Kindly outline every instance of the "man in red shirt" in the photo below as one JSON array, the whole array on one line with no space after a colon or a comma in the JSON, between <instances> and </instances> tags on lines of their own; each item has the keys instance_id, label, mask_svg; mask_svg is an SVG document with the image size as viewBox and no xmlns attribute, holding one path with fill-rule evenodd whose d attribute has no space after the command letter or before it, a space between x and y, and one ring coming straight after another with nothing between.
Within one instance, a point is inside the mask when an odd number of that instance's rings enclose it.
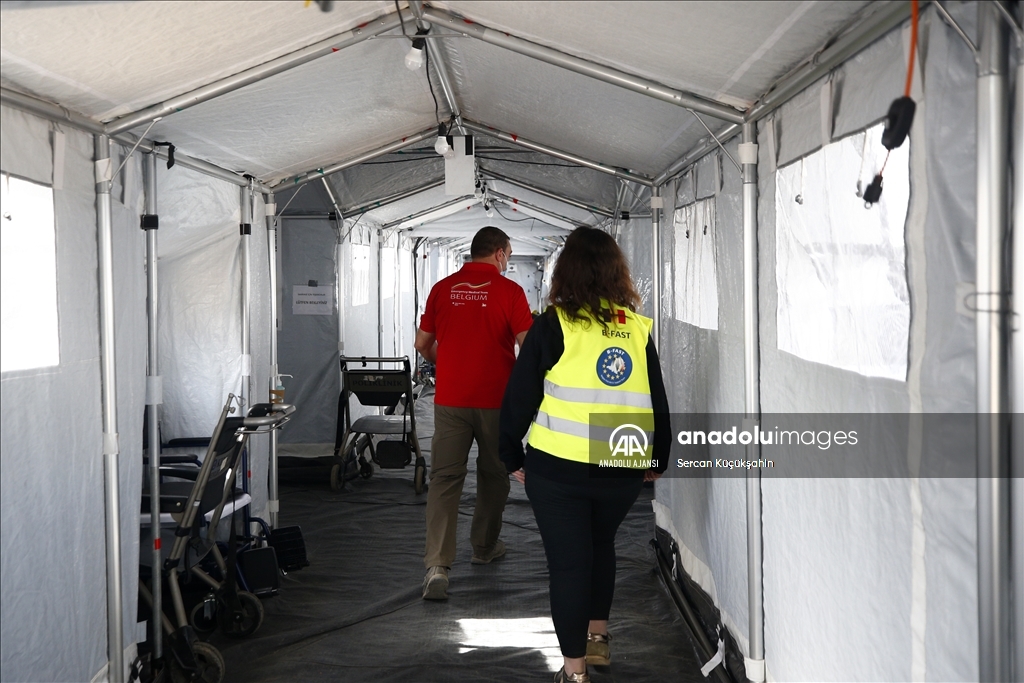
<instances>
[{"instance_id":1,"label":"man in red shirt","mask_svg":"<svg viewBox=\"0 0 1024 683\"><path fill-rule=\"evenodd\" d=\"M415 348L425 359L436 364L435 429L432 441L430 480L426 512L427 526L423 599L447 600L448 572L455 558L458 508L467 471L468 456L474 438L477 443L477 496L470 534L474 564L485 564L505 554L505 545L499 538L504 507L510 487L508 473L498 455L499 416L503 395L515 361L515 344L521 345L533 320L522 287L501 275L507 268L511 250L510 238L497 227L484 227L473 237L470 262L431 289L416 337Z\"/></svg>"}]
</instances>

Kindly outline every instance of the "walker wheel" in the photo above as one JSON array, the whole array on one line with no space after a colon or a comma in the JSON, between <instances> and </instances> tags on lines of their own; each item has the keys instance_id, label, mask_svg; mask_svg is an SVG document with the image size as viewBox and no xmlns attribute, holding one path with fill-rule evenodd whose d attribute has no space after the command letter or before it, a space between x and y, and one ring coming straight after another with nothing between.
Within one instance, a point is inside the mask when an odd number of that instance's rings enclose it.
<instances>
[{"instance_id":1,"label":"walker wheel","mask_svg":"<svg viewBox=\"0 0 1024 683\"><path fill-rule=\"evenodd\" d=\"M192 609L189 616L189 622L195 632L202 634L207 634L212 633L215 629L217 624L216 619L216 609L214 606L214 614L207 616L205 615L207 602L204 598L204 600L196 604Z\"/></svg>"},{"instance_id":2,"label":"walker wheel","mask_svg":"<svg viewBox=\"0 0 1024 683\"><path fill-rule=\"evenodd\" d=\"M221 624L224 634L233 638L243 638L254 634L260 627L264 618L264 609L262 603L256 595L246 591L238 591L238 597L241 607L237 613L225 613L223 623Z\"/></svg>"},{"instance_id":3,"label":"walker wheel","mask_svg":"<svg viewBox=\"0 0 1024 683\"><path fill-rule=\"evenodd\" d=\"M227 668L220 652L214 647L207 643L198 641L193 644L193 653L198 666L194 680L203 683L222 683Z\"/></svg>"},{"instance_id":4,"label":"walker wheel","mask_svg":"<svg viewBox=\"0 0 1024 683\"><path fill-rule=\"evenodd\" d=\"M417 495L422 494L426 488L426 467L425 460L421 457L417 458L414 473L414 490Z\"/></svg>"}]
</instances>

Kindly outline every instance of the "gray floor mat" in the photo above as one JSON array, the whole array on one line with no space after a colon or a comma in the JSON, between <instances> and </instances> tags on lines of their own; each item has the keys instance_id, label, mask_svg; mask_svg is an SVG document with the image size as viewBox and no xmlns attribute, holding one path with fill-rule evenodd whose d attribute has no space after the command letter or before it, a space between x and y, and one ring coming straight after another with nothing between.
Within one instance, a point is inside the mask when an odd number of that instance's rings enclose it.
<instances>
[{"instance_id":1,"label":"gray floor mat","mask_svg":"<svg viewBox=\"0 0 1024 683\"><path fill-rule=\"evenodd\" d=\"M451 572L450 600L439 604L421 600L425 497L413 492L412 469L377 472L369 480L355 479L344 492L331 493L324 472L310 467L281 488L281 524L302 526L311 566L283 577L280 595L265 600L266 620L258 633L244 641L213 636L227 663L227 681L549 681L561 661L550 620L546 560L531 508L521 485L513 480L502 536L508 547L507 556L486 566L471 566L468 535L475 494L474 451L460 510L458 558ZM655 569L655 557L648 543L653 536L651 490L646 488L617 534L618 571L611 623L614 638L612 667L591 670L596 681L703 681L693 643ZM418 432L428 452L433 408L428 398L418 404Z\"/></svg>"}]
</instances>

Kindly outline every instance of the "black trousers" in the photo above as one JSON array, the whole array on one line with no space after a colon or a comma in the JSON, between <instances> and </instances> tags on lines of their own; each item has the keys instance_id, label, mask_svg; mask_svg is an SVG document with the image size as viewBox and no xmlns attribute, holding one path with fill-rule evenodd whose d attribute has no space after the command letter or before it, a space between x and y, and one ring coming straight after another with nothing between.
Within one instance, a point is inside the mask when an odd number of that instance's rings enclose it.
<instances>
[{"instance_id":1,"label":"black trousers","mask_svg":"<svg viewBox=\"0 0 1024 683\"><path fill-rule=\"evenodd\" d=\"M545 478L527 469L525 488L532 505L545 549L549 568L552 618L563 656L573 658L585 657L589 620L608 620L613 595L616 567L614 540L617 529L638 497L642 487L642 478L634 477L611 480L582 480L573 484Z\"/></svg>"}]
</instances>

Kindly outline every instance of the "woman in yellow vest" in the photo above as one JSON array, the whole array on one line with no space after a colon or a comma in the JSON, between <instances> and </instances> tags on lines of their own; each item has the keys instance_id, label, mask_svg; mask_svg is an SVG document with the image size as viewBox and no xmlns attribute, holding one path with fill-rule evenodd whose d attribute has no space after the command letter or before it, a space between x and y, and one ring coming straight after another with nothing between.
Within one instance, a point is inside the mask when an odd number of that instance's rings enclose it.
<instances>
[{"instance_id":1,"label":"woman in yellow vest","mask_svg":"<svg viewBox=\"0 0 1024 683\"><path fill-rule=\"evenodd\" d=\"M505 392L501 413L500 454L508 470L526 487L542 538L549 566L552 617L565 665L555 678L556 683L590 681L585 664L610 664L608 621L615 580L614 535L646 482L659 478L667 465L671 438L667 400L657 354L650 336L652 320L635 313L641 301L633 286L624 255L610 234L583 226L571 232L555 265L549 296L551 306L537 318L526 337ZM521 442L529 429L526 451Z\"/></svg>"}]
</instances>

